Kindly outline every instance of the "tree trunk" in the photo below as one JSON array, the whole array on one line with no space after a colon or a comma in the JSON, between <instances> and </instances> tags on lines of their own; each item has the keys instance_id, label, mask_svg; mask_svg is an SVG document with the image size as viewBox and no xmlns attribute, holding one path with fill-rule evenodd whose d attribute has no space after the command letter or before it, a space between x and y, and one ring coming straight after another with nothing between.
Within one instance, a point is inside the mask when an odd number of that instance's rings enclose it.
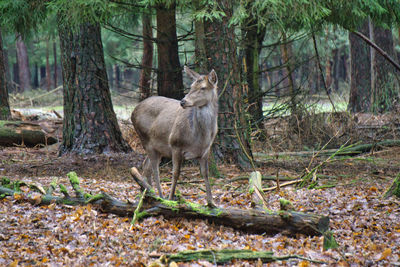
<instances>
[{"instance_id":1,"label":"tree trunk","mask_svg":"<svg viewBox=\"0 0 400 267\"><path fill-rule=\"evenodd\" d=\"M390 64L387 61L383 56L375 51L375 49L371 49L371 61L373 74L372 77L374 78L371 83L372 91L371 97L372 111L375 112L382 113L393 110L395 104L399 102L399 81L397 76L400 73ZM388 54L391 58L395 58L393 38L391 29L385 29L379 26L374 25L370 23L371 33L370 39L375 42L375 44Z\"/></svg>"},{"instance_id":2,"label":"tree trunk","mask_svg":"<svg viewBox=\"0 0 400 267\"><path fill-rule=\"evenodd\" d=\"M49 40L47 38L46 43L46 87L47 91L50 91L51 87L51 72L49 60L50 52Z\"/></svg>"},{"instance_id":3,"label":"tree trunk","mask_svg":"<svg viewBox=\"0 0 400 267\"><path fill-rule=\"evenodd\" d=\"M18 60L17 62L13 64L13 80L15 87L15 92L19 92L20 91L19 82L19 71ZM17 54L16 57L17 59Z\"/></svg>"},{"instance_id":4,"label":"tree trunk","mask_svg":"<svg viewBox=\"0 0 400 267\"><path fill-rule=\"evenodd\" d=\"M205 45L210 66L216 70L220 82L219 86L220 90L219 107L219 118L218 122L219 126L218 134L215 141L213 150L215 155L218 159L232 162L242 168L246 168L250 167L250 159L252 159L252 155L250 147L250 137L243 107L243 94L241 81L240 68L238 60L237 49L235 41L234 27L229 25L229 21L232 15L232 5L231 1L225 0L218 0L218 5L222 8L226 15L221 21L205 21L205 32L211 33L205 36Z\"/></svg>"},{"instance_id":5,"label":"tree trunk","mask_svg":"<svg viewBox=\"0 0 400 267\"><path fill-rule=\"evenodd\" d=\"M57 69L57 46L56 42L53 42L53 49L54 65L54 72L53 77L54 83L54 87L57 88L57 81L58 77L56 76L58 76Z\"/></svg>"},{"instance_id":6,"label":"tree trunk","mask_svg":"<svg viewBox=\"0 0 400 267\"><path fill-rule=\"evenodd\" d=\"M6 77L6 69L3 51L2 37L1 28L0 31L0 120L6 120L10 118L11 116L9 104L8 91L8 89Z\"/></svg>"},{"instance_id":7,"label":"tree trunk","mask_svg":"<svg viewBox=\"0 0 400 267\"><path fill-rule=\"evenodd\" d=\"M140 75L139 85L140 91L140 100L143 100L151 96L151 78L153 58L153 46L152 19L152 15L144 11L142 15L143 46L142 67Z\"/></svg>"},{"instance_id":8,"label":"tree trunk","mask_svg":"<svg viewBox=\"0 0 400 267\"><path fill-rule=\"evenodd\" d=\"M292 49L292 43L287 40L286 35L283 31L283 43L281 46L281 51L284 68L283 67L284 75L284 81L285 87L288 87L290 93L291 101L291 111L292 115L296 115L298 114L297 103L297 99L296 95L297 95L294 75L294 71L292 65L293 60Z\"/></svg>"},{"instance_id":9,"label":"tree trunk","mask_svg":"<svg viewBox=\"0 0 400 267\"><path fill-rule=\"evenodd\" d=\"M245 72L248 88L248 111L251 116L252 122L259 127L262 127L263 113L263 93L260 84L259 55L261 50L262 44L265 34L266 29L263 27L259 28L256 18L251 16L245 23L245 25L242 30L244 33L244 42L245 68Z\"/></svg>"},{"instance_id":10,"label":"tree trunk","mask_svg":"<svg viewBox=\"0 0 400 267\"><path fill-rule=\"evenodd\" d=\"M340 57L340 49L336 48L332 50L333 56L333 71L332 75L333 83L333 87L334 91L338 92L339 90L339 75Z\"/></svg>"},{"instance_id":11,"label":"tree trunk","mask_svg":"<svg viewBox=\"0 0 400 267\"><path fill-rule=\"evenodd\" d=\"M371 70L370 47L362 40L354 34L350 32L349 34L350 50L350 73L350 94L348 106L348 110L353 113L358 112L366 112L370 111L371 101L370 103L371 97L370 98L371 90ZM369 36L369 25L368 20L357 30L367 36Z\"/></svg>"},{"instance_id":12,"label":"tree trunk","mask_svg":"<svg viewBox=\"0 0 400 267\"><path fill-rule=\"evenodd\" d=\"M116 64L114 64L113 67L113 79L114 83L113 88L115 91L119 91L120 90L121 80L121 74L120 67Z\"/></svg>"},{"instance_id":13,"label":"tree trunk","mask_svg":"<svg viewBox=\"0 0 400 267\"><path fill-rule=\"evenodd\" d=\"M18 69L18 73L20 89L20 92L24 92L26 90L30 90L31 88L30 82L31 80L31 75L29 67L29 62L27 50L26 46L20 34L16 34L16 49L17 53Z\"/></svg>"},{"instance_id":14,"label":"tree trunk","mask_svg":"<svg viewBox=\"0 0 400 267\"><path fill-rule=\"evenodd\" d=\"M195 62L194 62L196 67L195 68L198 73L206 73L211 69L208 63L205 40L205 28L204 19L196 19L194 23L195 25ZM195 10L198 11L202 9L203 7L201 3L201 0L194 0L192 2Z\"/></svg>"},{"instance_id":15,"label":"tree trunk","mask_svg":"<svg viewBox=\"0 0 400 267\"><path fill-rule=\"evenodd\" d=\"M46 66L40 66L40 84L42 87L46 78Z\"/></svg>"},{"instance_id":16,"label":"tree trunk","mask_svg":"<svg viewBox=\"0 0 400 267\"><path fill-rule=\"evenodd\" d=\"M156 7L157 11L156 15L157 17L157 40L158 60L157 85L158 95L178 99L182 99L184 95L184 89L181 69L178 52L178 44L176 32L175 3L175 0L168 8L165 4L161 4Z\"/></svg>"},{"instance_id":17,"label":"tree trunk","mask_svg":"<svg viewBox=\"0 0 400 267\"><path fill-rule=\"evenodd\" d=\"M126 152L131 150L123 138L117 120L116 115L113 109L108 82L101 38L100 24L83 24L74 32L68 25L59 23L58 28L59 32L63 75L64 113L63 128L63 141L60 147L60 154L64 154L69 152L82 153Z\"/></svg>"},{"instance_id":18,"label":"tree trunk","mask_svg":"<svg viewBox=\"0 0 400 267\"><path fill-rule=\"evenodd\" d=\"M37 89L39 86L39 69L38 64L36 61L34 65L33 81L33 88Z\"/></svg>"}]
</instances>

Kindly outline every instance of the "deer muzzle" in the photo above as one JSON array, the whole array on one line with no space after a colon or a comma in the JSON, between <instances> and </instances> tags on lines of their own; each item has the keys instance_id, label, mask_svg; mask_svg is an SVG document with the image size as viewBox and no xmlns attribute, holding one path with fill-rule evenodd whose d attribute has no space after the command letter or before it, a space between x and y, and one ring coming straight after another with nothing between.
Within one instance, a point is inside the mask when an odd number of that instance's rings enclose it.
<instances>
[{"instance_id":1,"label":"deer muzzle","mask_svg":"<svg viewBox=\"0 0 400 267\"><path fill-rule=\"evenodd\" d=\"M182 99L180 102L180 104L182 108L186 108L186 107L190 106L190 102L186 101L188 100Z\"/></svg>"}]
</instances>

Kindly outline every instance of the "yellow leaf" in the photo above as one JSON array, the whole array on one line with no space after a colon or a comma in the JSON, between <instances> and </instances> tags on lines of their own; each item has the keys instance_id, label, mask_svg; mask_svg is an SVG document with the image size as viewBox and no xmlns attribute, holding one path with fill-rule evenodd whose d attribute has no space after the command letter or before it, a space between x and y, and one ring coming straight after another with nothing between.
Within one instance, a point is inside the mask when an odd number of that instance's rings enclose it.
<instances>
[{"instance_id":1,"label":"yellow leaf","mask_svg":"<svg viewBox=\"0 0 400 267\"><path fill-rule=\"evenodd\" d=\"M378 191L376 190L378 189L374 186L371 186L369 189L369 191L374 192Z\"/></svg>"},{"instance_id":2,"label":"yellow leaf","mask_svg":"<svg viewBox=\"0 0 400 267\"><path fill-rule=\"evenodd\" d=\"M392 252L391 248L387 248L387 249L383 251L379 259L378 258L379 262L381 260L383 260L390 256Z\"/></svg>"},{"instance_id":3,"label":"yellow leaf","mask_svg":"<svg viewBox=\"0 0 400 267\"><path fill-rule=\"evenodd\" d=\"M14 193L14 199L17 200L21 200L23 198L22 194L18 193Z\"/></svg>"},{"instance_id":4,"label":"yellow leaf","mask_svg":"<svg viewBox=\"0 0 400 267\"><path fill-rule=\"evenodd\" d=\"M44 257L41 262L44 263L48 262L50 260L46 257Z\"/></svg>"},{"instance_id":5,"label":"yellow leaf","mask_svg":"<svg viewBox=\"0 0 400 267\"><path fill-rule=\"evenodd\" d=\"M184 235L185 240L186 239L190 239L191 236L189 234L185 234L187 235Z\"/></svg>"},{"instance_id":6,"label":"yellow leaf","mask_svg":"<svg viewBox=\"0 0 400 267\"><path fill-rule=\"evenodd\" d=\"M15 260L8 266L11 267L17 267L19 262L17 261L19 260Z\"/></svg>"},{"instance_id":7,"label":"yellow leaf","mask_svg":"<svg viewBox=\"0 0 400 267\"><path fill-rule=\"evenodd\" d=\"M298 266L301 267L306 267L310 266L309 263L310 262L305 261L301 261Z\"/></svg>"}]
</instances>

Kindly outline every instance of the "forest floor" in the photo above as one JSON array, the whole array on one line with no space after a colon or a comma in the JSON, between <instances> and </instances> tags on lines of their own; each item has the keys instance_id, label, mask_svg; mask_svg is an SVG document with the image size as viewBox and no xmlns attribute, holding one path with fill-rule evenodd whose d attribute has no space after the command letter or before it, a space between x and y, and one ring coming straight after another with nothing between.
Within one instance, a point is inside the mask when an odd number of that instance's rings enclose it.
<instances>
[{"instance_id":1,"label":"forest floor","mask_svg":"<svg viewBox=\"0 0 400 267\"><path fill-rule=\"evenodd\" d=\"M400 201L394 198L382 199L382 195L400 171L400 147L392 147L354 157L340 158L323 166L318 173L318 186L313 189L289 187L283 187L278 191L267 191L266 196L271 210L279 210L279 198L285 198L293 203L295 210L329 216L331 229L340 248L323 251L323 237L310 237L301 235L290 237L281 234L271 235L248 234L228 227L214 225L201 220L191 220L182 218L168 219L161 217L150 217L139 222L131 230L130 219L102 213L89 206L35 206L7 197L0 200L0 266L146 266L155 261L162 255L188 250L213 249L249 249L259 251L273 251L275 256L300 255L311 260L323 262L327 265L346 266L400 266ZM139 168L144 158L143 151L133 130L127 123L121 123L124 135L136 152L121 154L57 157L57 144L46 148L28 148L24 147L2 148L0 152L0 175L11 179L48 186L55 177L71 190L66 174L75 170L81 181L81 186L86 192L97 193L104 191L118 199L134 202L141 192L130 176L129 169L134 166ZM211 179L216 206L250 209L251 197L247 190L250 171L243 171L230 164L218 165L220 177ZM257 169L266 177L276 176L295 179L300 177L309 166L310 160L314 166L327 158L301 157L289 154L277 157L255 158L259 162ZM184 198L205 205L205 191L196 164L190 163L184 166L178 188ZM313 266L317 264L304 259L292 259L268 263L263 266ZM168 163L161 167L162 186L165 196L168 191L172 165ZM249 261L233 261L225 266L261 266L261 263ZM255 152L266 152L271 143L258 141L253 144ZM215 264L203 261L182 264L178 266L213 266ZM276 186L276 181L264 181L263 187ZM277 146L284 152L290 149Z\"/></svg>"}]
</instances>

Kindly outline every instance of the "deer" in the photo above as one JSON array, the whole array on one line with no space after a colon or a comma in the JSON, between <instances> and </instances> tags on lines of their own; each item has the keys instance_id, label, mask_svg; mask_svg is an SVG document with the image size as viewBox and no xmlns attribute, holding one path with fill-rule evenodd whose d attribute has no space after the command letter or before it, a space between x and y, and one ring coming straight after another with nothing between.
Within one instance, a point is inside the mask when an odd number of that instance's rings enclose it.
<instances>
[{"instance_id":1,"label":"deer","mask_svg":"<svg viewBox=\"0 0 400 267\"><path fill-rule=\"evenodd\" d=\"M210 207L215 207L212 196L211 188L208 176L208 160L211 148L218 130L217 118L218 114L218 94L217 90L218 80L217 73L213 70L206 75L202 75L185 66L183 71L193 80L190 90L181 101L160 96L153 96L144 100L137 105L132 113L131 118L132 123L138 135L142 145L147 155L143 163L143 174L146 178L148 183L152 186L152 176L160 197L163 198L159 177L159 165L162 157L172 159L173 170L172 183L169 196L170 201L174 199L177 182L180 175L182 160L198 159L200 167L200 173L205 182L207 205Z\"/></svg>"}]
</instances>

